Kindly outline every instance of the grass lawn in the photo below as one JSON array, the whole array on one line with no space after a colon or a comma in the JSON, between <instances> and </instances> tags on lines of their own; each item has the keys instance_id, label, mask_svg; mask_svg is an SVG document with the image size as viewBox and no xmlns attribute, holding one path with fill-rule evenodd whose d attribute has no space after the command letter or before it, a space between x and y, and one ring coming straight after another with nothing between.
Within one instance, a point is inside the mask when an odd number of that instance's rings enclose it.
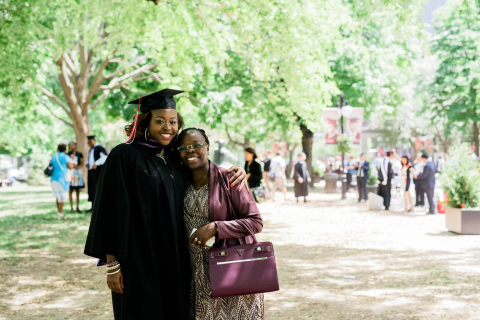
<instances>
[{"instance_id":1,"label":"grass lawn","mask_svg":"<svg viewBox=\"0 0 480 320\"><path fill-rule=\"evenodd\" d=\"M0 189L0 288L0 319L6 315L9 319L42 318L48 319L86 318L96 312L98 300L103 298L108 304L108 293L104 281L103 269L94 267L96 261L82 254L90 219L90 213L70 213L68 202L64 211L68 220L57 220L55 201L48 187L30 188L26 189L8 188ZM82 194L80 208L85 209L90 207L85 194ZM57 311L66 308L72 310L69 316L60 316ZM110 318L105 312L103 307L101 313ZM84 312L85 308L92 309ZM78 310L78 316L74 315Z\"/></svg>"}]
</instances>

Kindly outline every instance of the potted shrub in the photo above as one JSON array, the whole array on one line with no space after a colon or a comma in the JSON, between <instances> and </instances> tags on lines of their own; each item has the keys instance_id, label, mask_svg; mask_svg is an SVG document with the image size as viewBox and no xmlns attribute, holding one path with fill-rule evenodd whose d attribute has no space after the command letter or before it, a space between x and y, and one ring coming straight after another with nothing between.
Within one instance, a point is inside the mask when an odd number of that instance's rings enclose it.
<instances>
[{"instance_id":1,"label":"potted shrub","mask_svg":"<svg viewBox=\"0 0 480 320\"><path fill-rule=\"evenodd\" d=\"M372 168L374 167L372 166L370 166L369 171L369 178L367 181L367 197L370 192L377 194L378 185L378 181L377 170Z\"/></svg>"},{"instance_id":2,"label":"potted shrub","mask_svg":"<svg viewBox=\"0 0 480 320\"><path fill-rule=\"evenodd\" d=\"M478 207L480 203L480 178L478 161L471 157L471 151L469 151L467 145L463 144L453 149L447 165L440 175L440 180L447 196L446 221L446 228L450 231L461 234L480 234L480 210Z\"/></svg>"}]
</instances>

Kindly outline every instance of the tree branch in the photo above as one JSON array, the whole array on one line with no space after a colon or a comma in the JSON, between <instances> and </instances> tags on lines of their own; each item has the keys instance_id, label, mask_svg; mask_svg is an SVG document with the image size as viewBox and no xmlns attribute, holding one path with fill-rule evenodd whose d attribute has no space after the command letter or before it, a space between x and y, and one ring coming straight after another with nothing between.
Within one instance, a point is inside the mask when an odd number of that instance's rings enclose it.
<instances>
[{"instance_id":1,"label":"tree branch","mask_svg":"<svg viewBox=\"0 0 480 320\"><path fill-rule=\"evenodd\" d=\"M106 90L91 104L91 109L93 109L97 107L108 95L111 92L108 90Z\"/></svg>"},{"instance_id":2,"label":"tree branch","mask_svg":"<svg viewBox=\"0 0 480 320\"><path fill-rule=\"evenodd\" d=\"M49 91L45 88L41 86L38 86L43 93L52 101L56 103L66 112L69 117L71 117L70 111L68 109L62 101L54 94Z\"/></svg>"},{"instance_id":3,"label":"tree branch","mask_svg":"<svg viewBox=\"0 0 480 320\"><path fill-rule=\"evenodd\" d=\"M41 104L56 118L72 128L73 128L73 124L61 118L54 113L50 108L50 107L45 104L41 101L40 100L40 104Z\"/></svg>"},{"instance_id":4,"label":"tree branch","mask_svg":"<svg viewBox=\"0 0 480 320\"><path fill-rule=\"evenodd\" d=\"M194 0L193 1L196 5L198 10L199 10L201 16L204 21L207 28L210 32L215 39L215 35L211 29L202 10L201 11L200 3L199 5L198 1Z\"/></svg>"},{"instance_id":5,"label":"tree branch","mask_svg":"<svg viewBox=\"0 0 480 320\"><path fill-rule=\"evenodd\" d=\"M231 142L237 145L244 147L244 143L242 143L233 139L230 135L228 130L228 126L226 125L225 124L225 129L227 136L230 141Z\"/></svg>"},{"instance_id":6,"label":"tree branch","mask_svg":"<svg viewBox=\"0 0 480 320\"><path fill-rule=\"evenodd\" d=\"M69 55L70 54L64 53L64 59L69 69L72 73L75 78L78 74L78 71L76 67L72 61Z\"/></svg>"},{"instance_id":7,"label":"tree branch","mask_svg":"<svg viewBox=\"0 0 480 320\"><path fill-rule=\"evenodd\" d=\"M130 78L134 78L139 75L144 73L147 71L156 67L156 65L151 64L147 64L135 70L120 77L112 79L108 85L100 85L98 89L101 90L112 90L121 87L124 81L128 80Z\"/></svg>"},{"instance_id":8,"label":"tree branch","mask_svg":"<svg viewBox=\"0 0 480 320\"><path fill-rule=\"evenodd\" d=\"M110 63L115 62L123 63L122 62L129 64L125 67L121 68L115 72L109 75L105 75L104 78L107 79L112 79L116 77L122 73L128 68L132 66L136 66L138 63L147 58L147 55L140 57L134 61L132 62L126 62L120 59L112 59L111 58Z\"/></svg>"},{"instance_id":9,"label":"tree branch","mask_svg":"<svg viewBox=\"0 0 480 320\"><path fill-rule=\"evenodd\" d=\"M256 10L257 12L258 13L263 16L265 15L254 5L249 2L251 1L246 0L242 0L245 2Z\"/></svg>"}]
</instances>

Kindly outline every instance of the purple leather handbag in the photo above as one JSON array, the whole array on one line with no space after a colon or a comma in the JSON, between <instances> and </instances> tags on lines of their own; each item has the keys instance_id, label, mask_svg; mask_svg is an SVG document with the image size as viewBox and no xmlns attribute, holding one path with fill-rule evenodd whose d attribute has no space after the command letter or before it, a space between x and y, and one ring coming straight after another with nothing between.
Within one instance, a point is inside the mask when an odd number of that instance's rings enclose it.
<instances>
[{"instance_id":1,"label":"purple leather handbag","mask_svg":"<svg viewBox=\"0 0 480 320\"><path fill-rule=\"evenodd\" d=\"M216 248L212 248L209 252L209 262L212 296L213 298L222 297L270 292L279 290L279 285L273 246L271 242L258 242L251 228L241 220L237 220L249 233L253 239L253 243Z\"/></svg>"}]
</instances>

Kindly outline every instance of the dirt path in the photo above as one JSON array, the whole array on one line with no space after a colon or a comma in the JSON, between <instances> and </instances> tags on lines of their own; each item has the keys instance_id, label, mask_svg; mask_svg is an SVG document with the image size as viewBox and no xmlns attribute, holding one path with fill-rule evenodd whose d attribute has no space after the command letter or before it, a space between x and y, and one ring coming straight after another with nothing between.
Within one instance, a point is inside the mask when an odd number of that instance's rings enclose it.
<instances>
[{"instance_id":1,"label":"dirt path","mask_svg":"<svg viewBox=\"0 0 480 320\"><path fill-rule=\"evenodd\" d=\"M281 288L279 292L266 294L266 319L480 319L480 294L477 290L480 283L479 253L480 237L453 235L444 229L444 215L426 216L420 211L407 214L398 212L369 212L366 204L356 204L352 199L342 202L336 200L340 195L317 194L312 195L310 202L297 204L292 201L260 204L260 208L265 222L264 231L258 239L273 241L276 254ZM81 254L89 217L85 215L72 215L68 221L56 221L47 199L51 199L47 191L41 189L36 196L38 201L32 201L32 193L15 194L0 192L0 212L5 213L0 218L0 246L0 319L112 319L109 293L104 283L104 270L93 266L95 261Z\"/></svg>"}]
</instances>

